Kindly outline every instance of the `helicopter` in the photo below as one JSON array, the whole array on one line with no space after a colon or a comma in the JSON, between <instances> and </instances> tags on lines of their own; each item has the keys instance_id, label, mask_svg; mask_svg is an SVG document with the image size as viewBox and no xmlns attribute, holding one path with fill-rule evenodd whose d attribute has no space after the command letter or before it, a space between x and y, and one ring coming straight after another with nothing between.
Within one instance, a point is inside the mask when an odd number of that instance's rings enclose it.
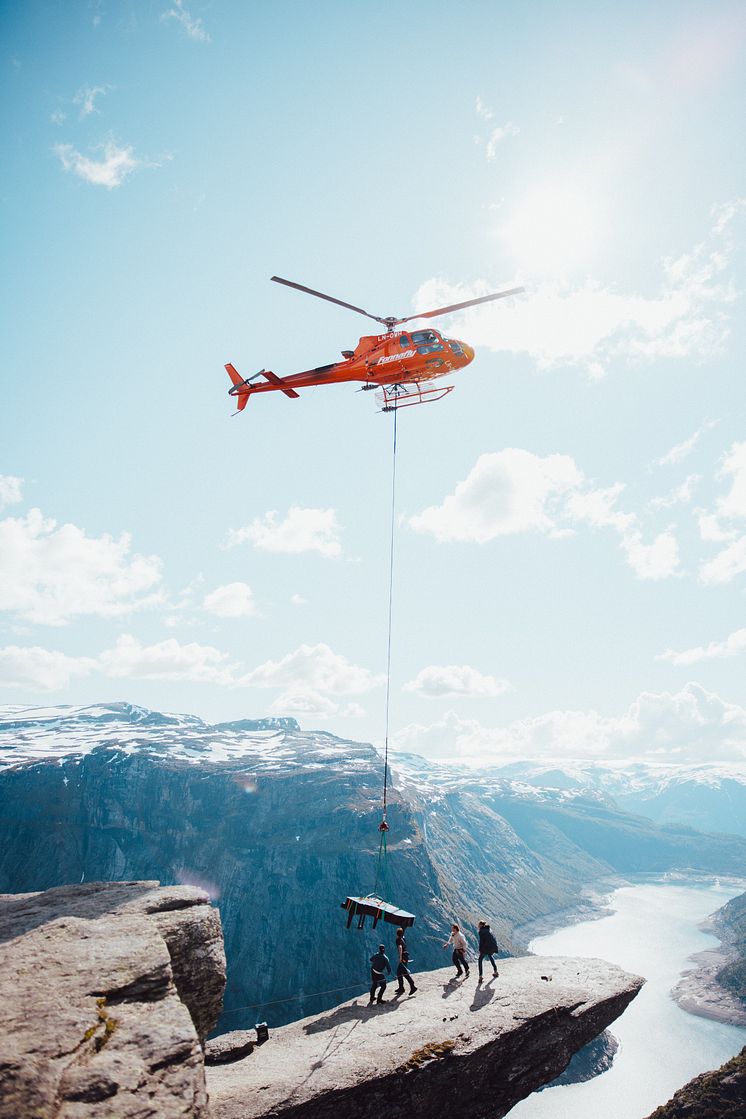
<instances>
[{"instance_id":1,"label":"helicopter","mask_svg":"<svg viewBox=\"0 0 746 1119\"><path fill-rule=\"evenodd\" d=\"M455 386L433 386L432 381L464 368L474 360L474 349L465 342L445 337L435 329L401 330L395 329L413 320L432 318L480 304L522 293L526 289L517 287L401 318L376 316L359 307L303 285L274 275L271 280L346 308L372 319L385 327L385 333L361 337L355 350L342 350L342 360L280 378L272 371L263 369L244 379L230 362L224 365L232 383L229 394L237 400L237 412L241 412L253 394L279 391L291 398L299 398L299 388L356 381L364 382L360 391L381 390L377 398L383 411L443 399Z\"/></svg>"}]
</instances>

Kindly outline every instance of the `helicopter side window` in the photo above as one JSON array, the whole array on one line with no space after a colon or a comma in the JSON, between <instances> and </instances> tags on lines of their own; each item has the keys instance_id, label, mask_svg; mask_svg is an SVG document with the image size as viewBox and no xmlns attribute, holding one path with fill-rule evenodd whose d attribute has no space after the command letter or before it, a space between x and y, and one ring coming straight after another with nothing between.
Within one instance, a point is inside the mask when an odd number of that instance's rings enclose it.
<instances>
[{"instance_id":1,"label":"helicopter side window","mask_svg":"<svg viewBox=\"0 0 746 1119\"><path fill-rule=\"evenodd\" d=\"M412 333L412 343L417 346L418 353L425 354L442 350L444 348L438 336L434 331L425 330Z\"/></svg>"},{"instance_id":2,"label":"helicopter side window","mask_svg":"<svg viewBox=\"0 0 746 1119\"><path fill-rule=\"evenodd\" d=\"M408 348L410 345L410 341L409 337L405 334L400 336L399 340L401 348Z\"/></svg>"},{"instance_id":3,"label":"helicopter side window","mask_svg":"<svg viewBox=\"0 0 746 1119\"><path fill-rule=\"evenodd\" d=\"M455 340L449 340L449 345L454 354L458 356L464 356L464 352L459 342Z\"/></svg>"}]
</instances>

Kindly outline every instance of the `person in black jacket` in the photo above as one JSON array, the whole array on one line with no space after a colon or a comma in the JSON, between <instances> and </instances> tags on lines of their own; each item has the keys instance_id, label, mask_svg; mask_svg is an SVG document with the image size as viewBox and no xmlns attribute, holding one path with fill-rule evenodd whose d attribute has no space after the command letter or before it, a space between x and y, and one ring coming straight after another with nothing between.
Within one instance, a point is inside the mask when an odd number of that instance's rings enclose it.
<instances>
[{"instance_id":1,"label":"person in black jacket","mask_svg":"<svg viewBox=\"0 0 746 1119\"><path fill-rule=\"evenodd\" d=\"M371 977L370 1000L368 1006L373 1005L374 1001L378 1003L382 1003L382 997L387 987L386 976L386 972L391 973L391 965L385 953L385 945L381 944L377 953L370 957L371 967ZM378 993L376 999L376 990Z\"/></svg>"},{"instance_id":2,"label":"person in black jacket","mask_svg":"<svg viewBox=\"0 0 746 1119\"><path fill-rule=\"evenodd\" d=\"M396 935L396 947L398 958L398 964L396 973L398 984L396 994L400 995L404 993L404 979L406 979L409 985L409 993L412 994L417 990L407 966L409 962L409 955L407 949L403 928L398 928Z\"/></svg>"},{"instance_id":3,"label":"person in black jacket","mask_svg":"<svg viewBox=\"0 0 746 1119\"><path fill-rule=\"evenodd\" d=\"M493 978L499 975L493 956L498 951L498 944L490 928L489 924L484 921L478 921L479 945L478 968L480 982L483 977L483 961L486 956L492 965L493 969Z\"/></svg>"}]
</instances>

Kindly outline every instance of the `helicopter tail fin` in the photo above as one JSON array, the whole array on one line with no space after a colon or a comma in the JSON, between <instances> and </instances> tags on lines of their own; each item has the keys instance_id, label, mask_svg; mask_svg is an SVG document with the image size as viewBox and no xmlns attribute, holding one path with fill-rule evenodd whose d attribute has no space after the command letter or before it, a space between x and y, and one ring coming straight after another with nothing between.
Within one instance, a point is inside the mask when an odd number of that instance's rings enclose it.
<instances>
[{"instance_id":1,"label":"helicopter tail fin","mask_svg":"<svg viewBox=\"0 0 746 1119\"><path fill-rule=\"evenodd\" d=\"M224 365L234 386L229 391L229 395L236 397L237 409L240 412L245 408L251 391L246 379L242 378L231 362Z\"/></svg>"}]
</instances>

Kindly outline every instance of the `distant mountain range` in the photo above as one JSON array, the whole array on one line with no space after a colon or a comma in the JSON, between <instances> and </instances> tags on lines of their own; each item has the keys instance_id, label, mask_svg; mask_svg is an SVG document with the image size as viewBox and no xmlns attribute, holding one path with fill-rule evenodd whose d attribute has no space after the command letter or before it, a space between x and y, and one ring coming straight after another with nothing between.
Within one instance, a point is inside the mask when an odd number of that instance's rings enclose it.
<instances>
[{"instance_id":1,"label":"distant mountain range","mask_svg":"<svg viewBox=\"0 0 746 1119\"><path fill-rule=\"evenodd\" d=\"M73 881L146 879L202 885L213 894L222 914L229 967L225 1029L250 1025L265 1015L276 1024L322 1010L345 996L339 989L365 985L369 955L380 940L393 947L392 927L347 931L340 905L348 894L368 893L374 886L383 778L383 760L373 747L320 732L303 732L292 719L247 720L211 726L192 716L167 715L120 703L86 707L0 708L0 892L33 891ZM520 951L519 926L577 904L585 886L613 875L683 871L739 875L746 864L746 837L734 834L705 835L686 824L656 823L621 806L621 795L604 788L600 768L591 777L554 769L545 787L537 767L506 767L481 773L438 765L411 755L395 756L389 804L388 899L417 914L409 939L415 970L441 966L448 960L441 946L453 919L463 923L472 942L477 918L488 917L504 950ZM634 794L646 785L640 769ZM616 770L617 790L626 787Z\"/></svg>"}]
</instances>

